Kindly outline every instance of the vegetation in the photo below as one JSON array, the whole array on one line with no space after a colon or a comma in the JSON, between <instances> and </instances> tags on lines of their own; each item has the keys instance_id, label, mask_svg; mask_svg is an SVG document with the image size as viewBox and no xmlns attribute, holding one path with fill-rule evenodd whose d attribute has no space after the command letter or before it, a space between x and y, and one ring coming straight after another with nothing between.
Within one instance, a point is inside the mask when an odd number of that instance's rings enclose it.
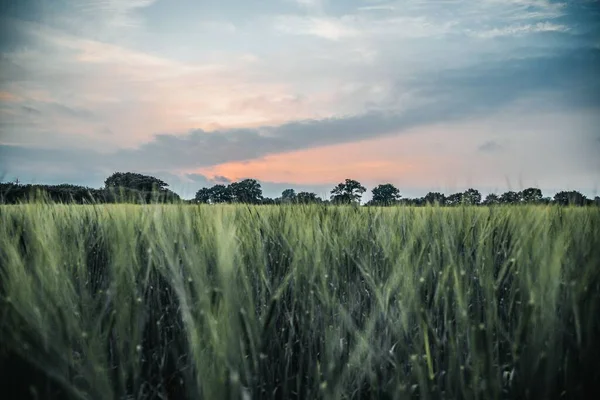
<instances>
[{"instance_id":1,"label":"vegetation","mask_svg":"<svg viewBox=\"0 0 600 400\"><path fill-rule=\"evenodd\" d=\"M26 202L42 198L56 202L82 204L97 203L139 203L143 204L152 202L175 203L187 202L191 203L218 204L232 203L273 205L286 204L360 204L366 189L357 180L347 179L334 187L329 200L323 200L314 193L308 192L296 193L294 189L285 189L279 198L274 199L263 196L261 184L256 179L246 179L226 185L220 184L199 189L191 201L183 200L175 193L168 189L168 184L157 178L141 174L116 172L106 179L104 188L96 189L68 184L56 185L22 185L18 182L8 183L0 183L0 204L12 204ZM590 200L577 191L559 191L553 199L542 197L542 191L538 188L527 188L520 192L508 191L499 195L490 192L482 202L482 195L478 190L470 188L463 192L455 193L448 196L438 192L430 192L421 198L402 198L400 190L390 183L379 185L372 189L372 199L364 205L369 206L382 206L405 205L415 206L436 205L442 206L516 204L555 204L570 206L600 205L600 195Z\"/></svg>"},{"instance_id":2,"label":"vegetation","mask_svg":"<svg viewBox=\"0 0 600 400\"><path fill-rule=\"evenodd\" d=\"M486 207L363 207L208 205L55 205L39 203L0 207L0 366L3 389L15 398L128 399L164 398L215 399L373 399L418 398L422 399L585 398L600 382L598 338L600 334L600 209L550 206Z\"/></svg>"},{"instance_id":3,"label":"vegetation","mask_svg":"<svg viewBox=\"0 0 600 400\"><path fill-rule=\"evenodd\" d=\"M8 183L0 183L0 203L11 204L33 201L46 200L62 203L90 204L95 203L139 203L162 202L172 203L181 201L180 196L166 188L168 184L154 177L133 173L122 173L118 172L105 179L105 188L97 189L67 184L55 185L23 185L18 182Z\"/></svg>"}]
</instances>

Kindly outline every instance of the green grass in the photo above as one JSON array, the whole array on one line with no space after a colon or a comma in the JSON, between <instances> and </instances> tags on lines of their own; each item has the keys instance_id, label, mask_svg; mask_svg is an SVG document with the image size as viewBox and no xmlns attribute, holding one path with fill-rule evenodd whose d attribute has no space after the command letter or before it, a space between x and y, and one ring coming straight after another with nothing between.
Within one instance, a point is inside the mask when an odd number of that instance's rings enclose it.
<instances>
[{"instance_id":1,"label":"green grass","mask_svg":"<svg viewBox=\"0 0 600 400\"><path fill-rule=\"evenodd\" d=\"M600 208L561 208L557 207L369 208L309 206L250 206L118 205L90 206L27 204L0 207L0 363L3 383L34 398L113 399L178 398L201 399L299 398L303 399L414 398L427 399L580 398L600 382L599 347L594 341L600 336Z\"/></svg>"}]
</instances>

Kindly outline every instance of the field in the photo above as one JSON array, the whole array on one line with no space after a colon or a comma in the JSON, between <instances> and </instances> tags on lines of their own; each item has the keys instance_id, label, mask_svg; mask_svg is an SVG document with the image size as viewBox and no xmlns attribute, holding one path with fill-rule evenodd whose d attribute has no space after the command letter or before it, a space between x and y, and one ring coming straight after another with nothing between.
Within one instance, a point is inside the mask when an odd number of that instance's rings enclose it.
<instances>
[{"instance_id":1,"label":"field","mask_svg":"<svg viewBox=\"0 0 600 400\"><path fill-rule=\"evenodd\" d=\"M0 364L2 389L20 398L125 399L297 399L439 399L586 398L600 383L600 215L600 208L564 208L553 206L375 208L310 206L70 205L28 204L0 207Z\"/></svg>"}]
</instances>

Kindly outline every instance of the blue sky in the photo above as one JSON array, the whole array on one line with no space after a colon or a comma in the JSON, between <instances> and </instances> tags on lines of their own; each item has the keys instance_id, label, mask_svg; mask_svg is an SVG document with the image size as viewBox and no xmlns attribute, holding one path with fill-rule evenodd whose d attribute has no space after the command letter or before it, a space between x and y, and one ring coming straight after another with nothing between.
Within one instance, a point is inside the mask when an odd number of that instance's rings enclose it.
<instances>
[{"instance_id":1,"label":"blue sky","mask_svg":"<svg viewBox=\"0 0 600 400\"><path fill-rule=\"evenodd\" d=\"M448 192L474 186L487 193L538 185L549 195L559 189L576 189L595 196L600 186L600 1L497 0L385 1L282 0L278 1L238 0L201 1L183 0L0 0L0 176L25 182L68 182L98 187L112 171L138 171L162 177L188 198L199 188L219 181L255 177L261 181L267 195L274 196L287 187L314 191L323 196L340 180L354 178L369 186L391 181L407 196L422 195L433 189Z\"/></svg>"}]
</instances>

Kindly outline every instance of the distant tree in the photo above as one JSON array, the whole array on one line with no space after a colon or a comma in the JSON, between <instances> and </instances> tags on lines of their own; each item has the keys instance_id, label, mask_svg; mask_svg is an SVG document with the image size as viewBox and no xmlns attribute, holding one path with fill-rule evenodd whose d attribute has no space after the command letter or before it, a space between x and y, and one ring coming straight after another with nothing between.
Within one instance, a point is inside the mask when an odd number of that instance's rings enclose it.
<instances>
[{"instance_id":1,"label":"distant tree","mask_svg":"<svg viewBox=\"0 0 600 400\"><path fill-rule=\"evenodd\" d=\"M481 203L481 199L482 197L479 191L472 188L470 188L464 192L462 196L462 203L468 205L478 205Z\"/></svg>"},{"instance_id":2,"label":"distant tree","mask_svg":"<svg viewBox=\"0 0 600 400\"><path fill-rule=\"evenodd\" d=\"M446 197L443 193L437 192L430 192L429 191L423 199L423 201L427 204L435 204L444 205L446 201Z\"/></svg>"},{"instance_id":3,"label":"distant tree","mask_svg":"<svg viewBox=\"0 0 600 400\"><path fill-rule=\"evenodd\" d=\"M296 197L296 202L300 204L313 204L320 203L321 199L314 193L310 192L299 192Z\"/></svg>"},{"instance_id":4,"label":"distant tree","mask_svg":"<svg viewBox=\"0 0 600 400\"><path fill-rule=\"evenodd\" d=\"M483 202L484 205L495 205L500 203L500 199L499 196L493 193L489 193L491 194L488 194Z\"/></svg>"},{"instance_id":5,"label":"distant tree","mask_svg":"<svg viewBox=\"0 0 600 400\"><path fill-rule=\"evenodd\" d=\"M211 189L211 203L230 203L233 199L233 195L231 190L229 186L226 186L222 184L216 184Z\"/></svg>"},{"instance_id":6,"label":"distant tree","mask_svg":"<svg viewBox=\"0 0 600 400\"><path fill-rule=\"evenodd\" d=\"M543 197L542 192L540 189L536 188L529 188L520 192L519 194L521 202L535 204L540 203Z\"/></svg>"},{"instance_id":7,"label":"distant tree","mask_svg":"<svg viewBox=\"0 0 600 400\"><path fill-rule=\"evenodd\" d=\"M367 189L356 180L346 179L344 183L339 183L331 192L331 202L338 204L344 204L359 203L361 199L362 195Z\"/></svg>"},{"instance_id":8,"label":"distant tree","mask_svg":"<svg viewBox=\"0 0 600 400\"><path fill-rule=\"evenodd\" d=\"M557 204L564 205L576 205L580 206L586 204L586 197L578 191L561 191L554 196L554 200Z\"/></svg>"},{"instance_id":9,"label":"distant tree","mask_svg":"<svg viewBox=\"0 0 600 400\"><path fill-rule=\"evenodd\" d=\"M169 185L163 181L157 178L151 176L128 172L125 173L119 172L114 173L105 180L105 188L124 188L148 192L156 190L161 191L166 191Z\"/></svg>"},{"instance_id":10,"label":"distant tree","mask_svg":"<svg viewBox=\"0 0 600 400\"><path fill-rule=\"evenodd\" d=\"M261 204L266 205L274 205L278 203L276 199L268 198L270 197L266 197L262 199Z\"/></svg>"},{"instance_id":11,"label":"distant tree","mask_svg":"<svg viewBox=\"0 0 600 400\"><path fill-rule=\"evenodd\" d=\"M294 189L285 189L282 193L281 198L281 202L284 203L292 203L296 201L296 197L297 197L296 193Z\"/></svg>"},{"instance_id":12,"label":"distant tree","mask_svg":"<svg viewBox=\"0 0 600 400\"><path fill-rule=\"evenodd\" d=\"M194 199L196 203L205 203L203 204L211 203L211 188L201 188L196 192L195 197Z\"/></svg>"},{"instance_id":13,"label":"distant tree","mask_svg":"<svg viewBox=\"0 0 600 400\"><path fill-rule=\"evenodd\" d=\"M600 206L600 196L595 196L594 200L593 201L594 205L599 206Z\"/></svg>"},{"instance_id":14,"label":"distant tree","mask_svg":"<svg viewBox=\"0 0 600 400\"><path fill-rule=\"evenodd\" d=\"M461 204L463 200L463 193L456 193L451 195L446 198L446 205L454 206L457 205Z\"/></svg>"},{"instance_id":15,"label":"distant tree","mask_svg":"<svg viewBox=\"0 0 600 400\"><path fill-rule=\"evenodd\" d=\"M505 204L516 204L520 202L520 198L521 198L519 193L512 191L507 191L500 196L500 203Z\"/></svg>"},{"instance_id":16,"label":"distant tree","mask_svg":"<svg viewBox=\"0 0 600 400\"><path fill-rule=\"evenodd\" d=\"M389 206L390 205L397 204L401 196L399 191L394 185L387 183L389 184L381 184L376 187L372 189L372 199L370 203L373 205Z\"/></svg>"},{"instance_id":17,"label":"distant tree","mask_svg":"<svg viewBox=\"0 0 600 400\"><path fill-rule=\"evenodd\" d=\"M197 191L194 201L198 203L206 203L213 204L224 203L228 203L232 201L232 195L230 189L226 186L221 184L217 184L212 187L208 188L203 188Z\"/></svg>"},{"instance_id":18,"label":"distant tree","mask_svg":"<svg viewBox=\"0 0 600 400\"><path fill-rule=\"evenodd\" d=\"M233 198L233 201L238 203L253 204L259 204L263 198L262 193L262 189L260 183L254 179L244 179L243 181L231 183L229 186L229 189Z\"/></svg>"}]
</instances>

